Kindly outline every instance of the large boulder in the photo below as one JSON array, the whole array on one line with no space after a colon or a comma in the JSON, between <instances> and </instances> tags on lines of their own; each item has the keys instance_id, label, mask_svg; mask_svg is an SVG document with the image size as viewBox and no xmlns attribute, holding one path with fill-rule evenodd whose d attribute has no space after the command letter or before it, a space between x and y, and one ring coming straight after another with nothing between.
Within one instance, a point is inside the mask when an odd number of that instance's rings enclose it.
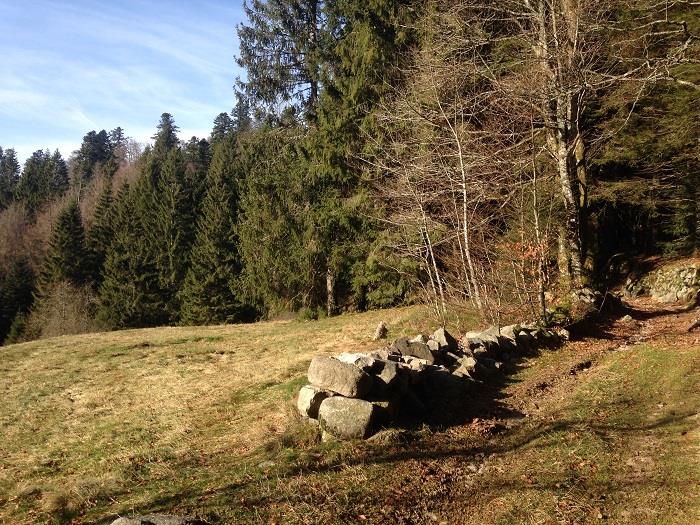
<instances>
[{"instance_id":1,"label":"large boulder","mask_svg":"<svg viewBox=\"0 0 700 525\"><path fill-rule=\"evenodd\" d=\"M195 518L163 514L150 514L148 515L129 517L121 517L113 521L111 525L205 525L204 521Z\"/></svg>"},{"instance_id":2,"label":"large boulder","mask_svg":"<svg viewBox=\"0 0 700 525\"><path fill-rule=\"evenodd\" d=\"M317 356L311 362L308 372L308 379L311 384L321 390L329 390L349 398L356 398L365 396L371 390L373 383L372 377L353 364L345 363L333 358L322 356Z\"/></svg>"},{"instance_id":3,"label":"large boulder","mask_svg":"<svg viewBox=\"0 0 700 525\"><path fill-rule=\"evenodd\" d=\"M318 418L318 412L321 404L330 394L311 385L307 385L302 387L298 395L297 406L299 412L302 416L314 419Z\"/></svg>"},{"instance_id":4,"label":"large boulder","mask_svg":"<svg viewBox=\"0 0 700 525\"><path fill-rule=\"evenodd\" d=\"M336 396L325 399L321 404L319 411L319 422L322 430L342 439L363 439L370 436L375 422L377 408L370 402L359 399L354 399Z\"/></svg>"}]
</instances>

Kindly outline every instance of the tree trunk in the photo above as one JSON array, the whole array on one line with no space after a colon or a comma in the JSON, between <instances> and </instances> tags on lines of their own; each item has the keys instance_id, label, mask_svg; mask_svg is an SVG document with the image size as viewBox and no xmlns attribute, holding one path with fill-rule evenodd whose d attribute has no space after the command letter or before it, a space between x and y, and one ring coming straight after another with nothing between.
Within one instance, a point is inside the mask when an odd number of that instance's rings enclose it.
<instances>
[{"instance_id":1,"label":"tree trunk","mask_svg":"<svg viewBox=\"0 0 700 525\"><path fill-rule=\"evenodd\" d=\"M328 268L326 274L327 307L327 315L330 317L336 314L336 299L335 294L336 280L334 271L329 267Z\"/></svg>"},{"instance_id":2,"label":"tree trunk","mask_svg":"<svg viewBox=\"0 0 700 525\"><path fill-rule=\"evenodd\" d=\"M565 223L564 227L565 239L565 246L569 262L570 282L575 289L583 286L583 268L579 233L580 229L578 200L571 174L572 163L570 163L567 118L571 102L569 94L558 97L557 120L557 126L555 139L556 149L555 153L565 212Z\"/></svg>"}]
</instances>

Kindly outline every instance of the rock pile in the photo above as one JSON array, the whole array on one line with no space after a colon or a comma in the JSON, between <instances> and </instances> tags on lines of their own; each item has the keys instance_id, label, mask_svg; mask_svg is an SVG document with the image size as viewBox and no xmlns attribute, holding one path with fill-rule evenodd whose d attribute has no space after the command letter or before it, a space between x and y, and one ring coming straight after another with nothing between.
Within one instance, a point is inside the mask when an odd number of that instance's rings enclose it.
<instances>
[{"instance_id":1,"label":"rock pile","mask_svg":"<svg viewBox=\"0 0 700 525\"><path fill-rule=\"evenodd\" d=\"M482 332L468 332L459 342L442 327L429 336L420 335L412 339L400 338L388 346L369 353L344 353L334 357L318 356L313 359L308 370L309 384L300 389L297 405L300 415L318 424L325 438L331 436L343 439L361 439L370 437L375 431L396 421L402 416L423 417L436 396L465 396L471 387L501 372L506 362L542 347L558 344L566 334L553 332L534 326L511 325L499 329L491 328Z\"/></svg>"}]
</instances>

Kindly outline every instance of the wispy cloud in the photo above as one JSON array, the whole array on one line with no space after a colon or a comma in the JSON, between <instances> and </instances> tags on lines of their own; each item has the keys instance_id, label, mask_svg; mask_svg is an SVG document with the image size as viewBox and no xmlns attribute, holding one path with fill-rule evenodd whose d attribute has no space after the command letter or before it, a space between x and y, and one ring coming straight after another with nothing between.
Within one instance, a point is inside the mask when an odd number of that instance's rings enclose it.
<instances>
[{"instance_id":1,"label":"wispy cloud","mask_svg":"<svg viewBox=\"0 0 700 525\"><path fill-rule=\"evenodd\" d=\"M216 114L231 109L233 102L232 86L237 73L234 58L237 48L235 28L241 17L241 6L219 3L125 2L107 7L103 2L84 1L60 2L45 0L22 5L11 5L0 0L0 48L4 50L0 68L0 145L28 152L45 147L58 147L66 155L78 146L84 133L92 129L123 127L133 137L144 141L152 135L160 114L166 111L174 115L184 138L207 135Z\"/></svg>"}]
</instances>

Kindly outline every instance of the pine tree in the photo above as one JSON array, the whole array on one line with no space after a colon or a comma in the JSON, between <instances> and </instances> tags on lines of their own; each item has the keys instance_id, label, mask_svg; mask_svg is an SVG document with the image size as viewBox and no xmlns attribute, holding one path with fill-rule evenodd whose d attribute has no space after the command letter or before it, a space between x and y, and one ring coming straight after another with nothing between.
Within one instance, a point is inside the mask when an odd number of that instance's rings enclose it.
<instances>
[{"instance_id":1,"label":"pine tree","mask_svg":"<svg viewBox=\"0 0 700 525\"><path fill-rule=\"evenodd\" d=\"M178 126L176 126L173 116L168 113L162 113L156 134L152 137L155 142L153 148L153 153L157 159L164 159L170 150L178 146L179 142L177 134L179 130Z\"/></svg>"},{"instance_id":2,"label":"pine tree","mask_svg":"<svg viewBox=\"0 0 700 525\"><path fill-rule=\"evenodd\" d=\"M405 3L397 0L372 0L369 4L355 0L341 0L326 5L328 31L336 37L334 47L329 52L332 59L323 65L324 91L320 99L318 126L310 138L311 155L315 159L314 174L309 191L312 198L313 216L317 221L318 242L322 245L328 279L326 285L328 316L335 312L337 295L359 288L347 280L353 278L350 268L364 268L358 261L368 256L371 244L377 233L377 225L365 219L373 214L367 207L368 201L359 197L363 192L363 172L367 166L359 165L354 159L368 156L367 148L380 144L381 139L374 123L374 107L397 81L398 61L412 42L406 31L415 12L406 8ZM362 302L362 298L355 298L356 302ZM338 276L345 276L344 282Z\"/></svg>"},{"instance_id":3,"label":"pine tree","mask_svg":"<svg viewBox=\"0 0 700 525\"><path fill-rule=\"evenodd\" d=\"M101 193L95 209L93 223L87 234L86 242L90 255L92 268L91 273L93 282L98 286L101 282L101 277L107 251L112 241L114 234L112 185L111 178L105 180L103 189Z\"/></svg>"},{"instance_id":4,"label":"pine tree","mask_svg":"<svg viewBox=\"0 0 700 525\"><path fill-rule=\"evenodd\" d=\"M126 146L126 137L124 131L121 127L117 127L109 132L109 143L112 150Z\"/></svg>"},{"instance_id":5,"label":"pine tree","mask_svg":"<svg viewBox=\"0 0 700 525\"><path fill-rule=\"evenodd\" d=\"M246 96L240 92L236 92L236 104L232 112L232 117L233 131L237 133L248 131L252 126L252 121L250 104Z\"/></svg>"},{"instance_id":6,"label":"pine tree","mask_svg":"<svg viewBox=\"0 0 700 525\"><path fill-rule=\"evenodd\" d=\"M189 142L185 145L183 153L184 155L185 169L183 182L185 189L191 196L191 214L196 215L198 211L205 191L206 179L207 174L211 160L211 147L209 141L192 137Z\"/></svg>"},{"instance_id":7,"label":"pine tree","mask_svg":"<svg viewBox=\"0 0 700 525\"><path fill-rule=\"evenodd\" d=\"M84 284L89 279L90 273L89 258L85 243L85 236L80 209L76 200L73 200L59 215L53 229L46 255L43 262L38 284L38 292L40 296L48 291L51 285L61 281L68 281L75 285Z\"/></svg>"},{"instance_id":8,"label":"pine tree","mask_svg":"<svg viewBox=\"0 0 700 525\"><path fill-rule=\"evenodd\" d=\"M74 162L75 166L73 184L80 185L89 180L94 176L95 169L97 166L106 164L112 157L112 147L109 136L104 129L99 132L93 131L88 132L84 137L80 149L75 154L75 158Z\"/></svg>"},{"instance_id":9,"label":"pine tree","mask_svg":"<svg viewBox=\"0 0 700 525\"><path fill-rule=\"evenodd\" d=\"M239 259L235 220L238 213L238 204L233 139L229 139L216 144L212 163L207 180L207 190L203 201L201 214L197 222L196 240L191 253L191 263L180 295L182 303L181 320L182 324L212 324L232 322L242 319L247 312L240 298L238 280L241 268Z\"/></svg>"},{"instance_id":10,"label":"pine tree","mask_svg":"<svg viewBox=\"0 0 700 525\"><path fill-rule=\"evenodd\" d=\"M263 129L241 136L240 172L246 174L241 186L239 222L237 227L241 257L243 264L242 282L247 296L264 310L293 309L304 307L316 307L325 296L321 296L321 276L325 274L325 268L319 264L322 254L316 235L313 214L307 189L309 174L309 161L299 143L302 126L292 128Z\"/></svg>"}]
</instances>

